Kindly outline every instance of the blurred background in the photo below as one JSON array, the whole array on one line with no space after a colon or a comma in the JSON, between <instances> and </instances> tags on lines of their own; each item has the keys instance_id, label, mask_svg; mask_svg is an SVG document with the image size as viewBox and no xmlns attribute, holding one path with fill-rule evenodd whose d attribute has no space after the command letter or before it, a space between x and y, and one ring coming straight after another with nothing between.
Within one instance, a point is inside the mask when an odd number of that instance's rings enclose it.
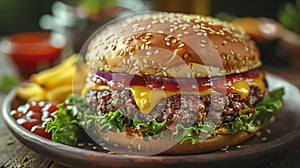
<instances>
[{"instance_id":1,"label":"blurred background","mask_svg":"<svg viewBox=\"0 0 300 168\"><path fill-rule=\"evenodd\" d=\"M0 38L4 38L13 34L23 32L42 31L59 33L65 39L66 45L64 45L62 55L69 55L70 53L79 52L86 39L98 28L109 21L120 16L143 11L162 11L192 13L215 16L223 20L230 21L241 18L249 18L236 22L249 29L250 33L254 30L253 25L258 24L257 20L264 18L268 18L271 22L265 25L271 31L278 27L285 33L274 32L270 36L269 32L253 32L253 35L262 53L262 59L265 66L272 70L280 68L291 70L297 74L300 72L299 38L300 30L300 0L250 0L246 1L236 0L141 0L46 0L39 1L35 0L28 0L24 1L16 0L0 0ZM1 70L2 75L14 70L7 68L3 68L9 70ZM0 57L0 61L4 59Z\"/></svg>"}]
</instances>

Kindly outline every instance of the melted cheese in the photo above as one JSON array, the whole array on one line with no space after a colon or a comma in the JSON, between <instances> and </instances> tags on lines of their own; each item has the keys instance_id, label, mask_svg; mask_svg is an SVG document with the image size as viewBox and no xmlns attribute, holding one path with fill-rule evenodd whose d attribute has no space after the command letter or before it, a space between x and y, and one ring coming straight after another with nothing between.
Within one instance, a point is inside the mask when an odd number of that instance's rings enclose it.
<instances>
[{"instance_id":1,"label":"melted cheese","mask_svg":"<svg viewBox=\"0 0 300 168\"><path fill-rule=\"evenodd\" d=\"M240 98L243 99L244 99L248 96L250 92L250 88L247 82L243 81L237 81L233 83L231 88L231 92L233 93L237 93L240 94Z\"/></svg>"},{"instance_id":2,"label":"melted cheese","mask_svg":"<svg viewBox=\"0 0 300 168\"><path fill-rule=\"evenodd\" d=\"M258 77L255 79L254 78L254 82L249 84L251 86L255 85L259 87L260 88L260 92L262 95L265 91L265 87L264 78L265 77L264 73L260 72Z\"/></svg>"},{"instance_id":3,"label":"melted cheese","mask_svg":"<svg viewBox=\"0 0 300 168\"><path fill-rule=\"evenodd\" d=\"M134 97L134 99L137 105L142 113L146 114L150 113L155 106L162 98L166 98L174 95L181 94L192 94L202 96L208 94L216 93L216 92L210 89L205 90L200 92L186 92L174 91L154 90L150 90L143 86L130 86L126 89L130 89ZM248 83L244 81L239 81L233 82L231 87L228 91L232 93L237 93L241 95L241 99L243 100L243 99L247 98L250 92L250 86L255 85L260 87L260 92L263 93L265 89L265 86L263 81L264 77L264 74L260 72L258 77L253 80L253 82L249 83ZM110 90L112 89L108 86L97 86L92 82L87 84L85 88L82 92L82 95L85 96L88 90L92 90L91 89L103 91L104 90Z\"/></svg>"},{"instance_id":4,"label":"melted cheese","mask_svg":"<svg viewBox=\"0 0 300 168\"><path fill-rule=\"evenodd\" d=\"M209 89L206 90L201 92L186 92L174 91L154 90L150 90L146 88L143 86L132 86L129 88L132 92L136 103L142 113L146 114L150 113L155 106L162 98L166 98L174 95L183 94L194 94L202 96L207 94L211 94L211 90Z\"/></svg>"}]
</instances>

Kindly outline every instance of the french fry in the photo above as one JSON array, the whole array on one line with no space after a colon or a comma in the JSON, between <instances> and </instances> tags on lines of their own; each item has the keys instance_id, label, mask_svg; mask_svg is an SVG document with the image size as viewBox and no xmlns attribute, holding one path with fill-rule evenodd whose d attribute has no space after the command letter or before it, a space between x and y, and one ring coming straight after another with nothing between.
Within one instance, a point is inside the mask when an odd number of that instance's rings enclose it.
<instances>
[{"instance_id":1,"label":"french fry","mask_svg":"<svg viewBox=\"0 0 300 168\"><path fill-rule=\"evenodd\" d=\"M60 101L64 100L67 96L68 95L71 93L72 93L72 85L64 85L66 86L61 86L50 90L46 92L46 96L47 100L52 101Z\"/></svg>"},{"instance_id":2,"label":"french fry","mask_svg":"<svg viewBox=\"0 0 300 168\"><path fill-rule=\"evenodd\" d=\"M37 101L41 101L46 100L46 94L37 94L39 95L34 95L28 99L28 102Z\"/></svg>"},{"instance_id":3,"label":"french fry","mask_svg":"<svg viewBox=\"0 0 300 168\"><path fill-rule=\"evenodd\" d=\"M17 95L22 98L28 101L43 101L41 100L50 101L57 101L55 102L63 101L68 95L72 93L72 83L74 78L74 74L76 69L75 63L78 59L78 55L74 54L67 59L63 61L58 65L54 67L40 72L31 76L31 82L23 82L22 86L16 88L15 90ZM79 86L75 86L76 90L78 90ZM85 67L80 67L83 68Z\"/></svg>"},{"instance_id":4,"label":"french fry","mask_svg":"<svg viewBox=\"0 0 300 168\"><path fill-rule=\"evenodd\" d=\"M70 67L69 69L64 69L64 72L60 74L53 79L52 80L48 80L48 81L49 82L45 83L44 87L47 89L56 88L54 87L65 85L72 85L73 77L74 77L75 69L74 67Z\"/></svg>"},{"instance_id":5,"label":"french fry","mask_svg":"<svg viewBox=\"0 0 300 168\"><path fill-rule=\"evenodd\" d=\"M51 79L53 80L57 78L59 76L67 71L71 68L74 67L74 63L76 62L78 58L77 55L73 55L71 56L58 65L52 68L47 69L31 76L31 80L36 83L42 86L47 85L47 84Z\"/></svg>"},{"instance_id":6,"label":"french fry","mask_svg":"<svg viewBox=\"0 0 300 168\"><path fill-rule=\"evenodd\" d=\"M28 99L28 100L32 97L36 96L37 95L41 95L42 98L44 94L45 96L45 90L39 85L35 83L28 82L24 82L23 85L24 86L20 86L15 89L17 95L22 98L24 99Z\"/></svg>"}]
</instances>

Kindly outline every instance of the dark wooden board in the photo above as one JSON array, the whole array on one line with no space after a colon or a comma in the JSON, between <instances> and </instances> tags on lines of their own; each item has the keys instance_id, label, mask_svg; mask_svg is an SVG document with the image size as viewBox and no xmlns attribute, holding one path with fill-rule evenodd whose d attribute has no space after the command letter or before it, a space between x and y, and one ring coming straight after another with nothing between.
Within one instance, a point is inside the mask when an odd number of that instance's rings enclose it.
<instances>
[{"instance_id":1,"label":"dark wooden board","mask_svg":"<svg viewBox=\"0 0 300 168\"><path fill-rule=\"evenodd\" d=\"M45 156L38 154L28 148L19 142L10 132L6 126L2 126L1 128L0 126L0 168L67 168L64 166L60 165L55 162L52 161L47 158L47 154L45 154Z\"/></svg>"}]
</instances>

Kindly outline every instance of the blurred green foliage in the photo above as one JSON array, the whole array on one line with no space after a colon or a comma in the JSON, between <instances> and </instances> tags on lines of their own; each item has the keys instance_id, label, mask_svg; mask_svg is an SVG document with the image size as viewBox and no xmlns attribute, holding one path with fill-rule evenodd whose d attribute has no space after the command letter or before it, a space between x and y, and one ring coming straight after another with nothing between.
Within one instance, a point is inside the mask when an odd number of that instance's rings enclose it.
<instances>
[{"instance_id":1,"label":"blurred green foliage","mask_svg":"<svg viewBox=\"0 0 300 168\"><path fill-rule=\"evenodd\" d=\"M17 76L9 75L5 75L1 77L0 82L1 80L0 85L0 91L4 91L4 92L8 91L12 89L16 86L19 81L18 82L18 78Z\"/></svg>"},{"instance_id":2,"label":"blurred green foliage","mask_svg":"<svg viewBox=\"0 0 300 168\"><path fill-rule=\"evenodd\" d=\"M225 21L229 22L235 18L236 18L236 16L230 13L226 12L219 12L221 13L217 13L217 14L213 16L223 21Z\"/></svg>"},{"instance_id":3,"label":"blurred green foliage","mask_svg":"<svg viewBox=\"0 0 300 168\"><path fill-rule=\"evenodd\" d=\"M79 4L86 9L87 9L91 12L93 13L99 11L100 9L107 8L115 4L116 2L116 0L79 0Z\"/></svg>"},{"instance_id":4,"label":"blurred green foliage","mask_svg":"<svg viewBox=\"0 0 300 168\"><path fill-rule=\"evenodd\" d=\"M281 24L288 29L300 35L300 0L296 0L295 3L290 2L286 3L283 7L279 12L279 14L278 19Z\"/></svg>"}]
</instances>

